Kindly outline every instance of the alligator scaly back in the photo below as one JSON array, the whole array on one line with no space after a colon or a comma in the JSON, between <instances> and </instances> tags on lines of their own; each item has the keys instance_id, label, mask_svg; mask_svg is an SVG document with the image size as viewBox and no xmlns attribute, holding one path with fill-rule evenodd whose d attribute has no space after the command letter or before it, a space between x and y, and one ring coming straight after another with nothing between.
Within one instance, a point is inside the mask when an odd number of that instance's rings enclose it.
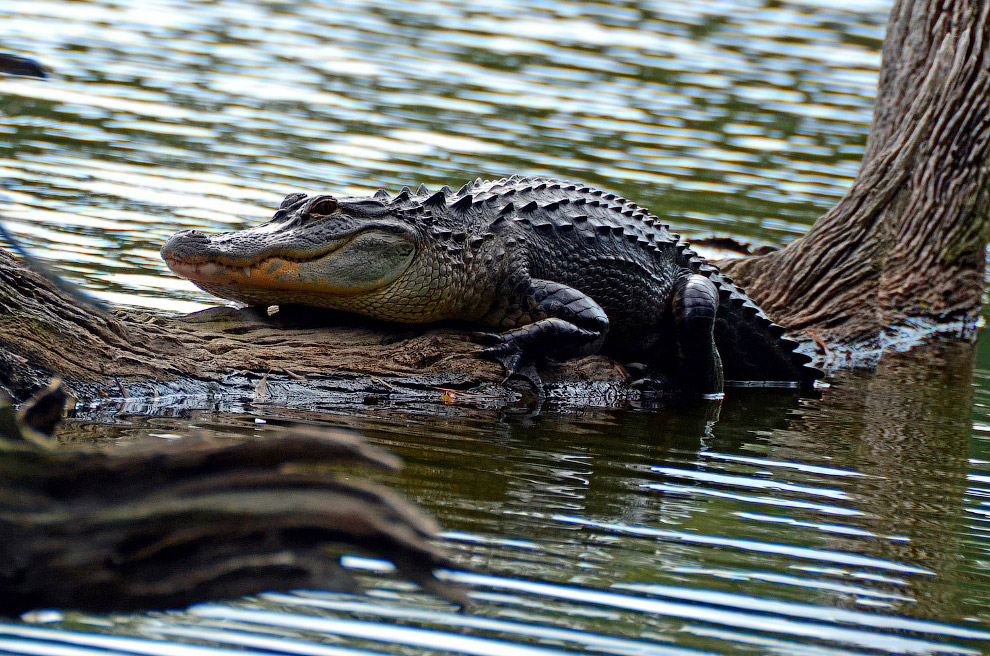
<instances>
[{"instance_id":1,"label":"alligator scaly back","mask_svg":"<svg viewBox=\"0 0 990 656\"><path fill-rule=\"evenodd\" d=\"M511 176L493 181L478 179L454 192L445 186L441 198L422 186L417 195L405 199L410 206L415 206L420 197L432 198L433 207L450 207L453 211L441 212L445 223L463 225L464 219L457 216L457 209L477 203L494 204L502 217L519 211L505 211L511 203L514 208L528 208L529 218L522 221L540 231L559 231L567 225L567 208L580 208L579 213L570 212L571 222L588 225L587 234L597 240L612 239L625 240L657 257L673 259L677 264L709 279L718 290L719 303L714 332L715 342L721 357L725 380L729 382L792 384L809 389L823 373L810 365L811 357L797 351L799 343L784 336L785 328L773 322L760 307L714 265L692 250L689 245L646 209L618 195L582 184L549 178ZM616 220L611 222L585 216L594 212L588 208L602 208Z\"/></svg>"}]
</instances>

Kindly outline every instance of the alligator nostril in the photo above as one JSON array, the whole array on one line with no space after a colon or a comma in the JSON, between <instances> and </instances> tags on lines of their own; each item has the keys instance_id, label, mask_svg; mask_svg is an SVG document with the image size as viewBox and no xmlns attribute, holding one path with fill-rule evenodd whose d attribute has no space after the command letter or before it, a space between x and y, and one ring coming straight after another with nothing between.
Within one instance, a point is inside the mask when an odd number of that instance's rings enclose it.
<instances>
[{"instance_id":1,"label":"alligator nostril","mask_svg":"<svg viewBox=\"0 0 990 656\"><path fill-rule=\"evenodd\" d=\"M196 250L202 248L199 244L204 244L209 242L209 236L197 230L185 229L177 232L170 237L161 248L160 251L163 257L180 258L188 254L190 249Z\"/></svg>"},{"instance_id":2,"label":"alligator nostril","mask_svg":"<svg viewBox=\"0 0 990 656\"><path fill-rule=\"evenodd\" d=\"M192 238L201 241L205 241L209 238L206 234L194 229L185 229L177 232L173 235L173 238Z\"/></svg>"}]
</instances>

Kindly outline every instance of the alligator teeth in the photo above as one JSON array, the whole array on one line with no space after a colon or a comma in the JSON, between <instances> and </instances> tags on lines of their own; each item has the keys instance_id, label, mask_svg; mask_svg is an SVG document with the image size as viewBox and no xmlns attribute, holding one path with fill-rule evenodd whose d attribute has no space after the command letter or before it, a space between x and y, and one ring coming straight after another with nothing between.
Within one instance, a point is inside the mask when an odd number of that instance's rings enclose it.
<instances>
[{"instance_id":1,"label":"alligator teeth","mask_svg":"<svg viewBox=\"0 0 990 656\"><path fill-rule=\"evenodd\" d=\"M252 268L248 266L243 267L243 272L246 277L251 277L252 272Z\"/></svg>"}]
</instances>

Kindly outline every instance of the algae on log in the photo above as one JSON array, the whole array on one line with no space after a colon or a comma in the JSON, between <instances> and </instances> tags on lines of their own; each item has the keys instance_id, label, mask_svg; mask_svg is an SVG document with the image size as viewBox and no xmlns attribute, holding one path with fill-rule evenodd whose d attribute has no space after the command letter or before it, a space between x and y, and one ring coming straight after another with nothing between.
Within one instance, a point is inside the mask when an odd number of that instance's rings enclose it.
<instances>
[{"instance_id":1,"label":"algae on log","mask_svg":"<svg viewBox=\"0 0 990 656\"><path fill-rule=\"evenodd\" d=\"M985 0L896 0L885 37L874 118L860 170L850 190L836 206L816 222L808 233L777 252L719 263L778 322L796 332L811 332L828 342L876 342L885 332L918 325L933 327L955 323L971 329L981 310L990 214L990 15L990 3Z\"/></svg>"}]
</instances>

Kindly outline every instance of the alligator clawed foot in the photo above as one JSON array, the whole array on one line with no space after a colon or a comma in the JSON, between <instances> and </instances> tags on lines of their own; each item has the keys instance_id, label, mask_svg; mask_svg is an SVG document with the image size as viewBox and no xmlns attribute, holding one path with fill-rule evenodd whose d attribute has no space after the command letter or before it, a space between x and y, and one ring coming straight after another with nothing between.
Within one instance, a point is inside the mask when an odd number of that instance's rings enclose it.
<instances>
[{"instance_id":1,"label":"alligator clawed foot","mask_svg":"<svg viewBox=\"0 0 990 656\"><path fill-rule=\"evenodd\" d=\"M475 343L488 347L493 347L505 344L502 336L497 333L476 331L468 333L469 339ZM489 349L485 349L480 353L484 356Z\"/></svg>"},{"instance_id":2,"label":"alligator clawed foot","mask_svg":"<svg viewBox=\"0 0 990 656\"><path fill-rule=\"evenodd\" d=\"M512 371L522 360L522 351L516 343L503 341L500 335L494 334L490 335L496 340L477 352L478 356L483 358L497 361L503 364L507 371ZM483 333L475 333L472 337L477 336L486 335Z\"/></svg>"},{"instance_id":3,"label":"alligator clawed foot","mask_svg":"<svg viewBox=\"0 0 990 656\"><path fill-rule=\"evenodd\" d=\"M535 364L531 362L527 362L518 366L513 370L509 370L507 375L502 384L507 384L514 380L519 380L525 382L531 389L539 401L545 398L542 380L536 368Z\"/></svg>"},{"instance_id":4,"label":"alligator clawed foot","mask_svg":"<svg viewBox=\"0 0 990 656\"><path fill-rule=\"evenodd\" d=\"M524 360L522 350L515 344L511 342L504 342L498 334L489 335L497 339L497 344L480 350L479 356L496 361L502 365L506 373L503 384L508 384L516 380L525 382L539 399L545 398L542 380L533 361ZM485 333L475 333L472 337L485 335Z\"/></svg>"}]
</instances>

